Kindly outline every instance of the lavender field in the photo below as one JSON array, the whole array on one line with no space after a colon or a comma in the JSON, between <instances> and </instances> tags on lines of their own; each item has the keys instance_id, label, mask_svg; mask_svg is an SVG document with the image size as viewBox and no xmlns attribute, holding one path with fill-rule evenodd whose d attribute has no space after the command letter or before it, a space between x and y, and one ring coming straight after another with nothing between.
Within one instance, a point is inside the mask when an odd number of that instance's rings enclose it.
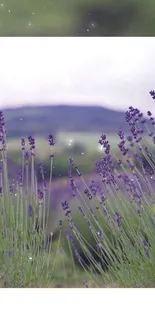
<instances>
[{"instance_id":1,"label":"lavender field","mask_svg":"<svg viewBox=\"0 0 155 325\"><path fill-rule=\"evenodd\" d=\"M56 145L53 134L48 135L46 154L49 159L50 171L47 179L45 175L44 163L40 162L36 164L36 140L32 135L22 139L19 143L21 158L20 170L16 161L9 157L9 152L7 142L7 131L5 127L5 116L0 111L0 152L1 156L0 179L0 286L5 287L141 287L154 287L155 279L155 241L154 237L155 225L155 202L154 189L155 175L154 152L155 136L153 130L155 122L151 112L147 111L147 118L144 117L140 110L131 106L123 116L130 130L130 136L119 130L116 135L119 143L112 148L108 135L102 133L97 142L102 148L99 157L96 152L96 157L93 161L87 160L87 164L92 164L95 168L86 173L81 172L80 164L75 161L74 157L68 156L68 175L53 180L53 168L57 153L54 149ZM150 91L151 98L155 99L155 91ZM35 171L38 165L38 172ZM63 156L61 158L63 164Z\"/></svg>"}]
</instances>

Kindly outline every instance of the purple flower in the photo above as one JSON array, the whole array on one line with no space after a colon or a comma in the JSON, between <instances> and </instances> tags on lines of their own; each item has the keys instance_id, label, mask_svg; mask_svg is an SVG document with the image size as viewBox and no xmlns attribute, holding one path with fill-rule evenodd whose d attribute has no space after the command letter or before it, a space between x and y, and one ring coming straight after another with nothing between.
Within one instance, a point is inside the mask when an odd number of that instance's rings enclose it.
<instances>
[{"instance_id":1,"label":"purple flower","mask_svg":"<svg viewBox=\"0 0 155 325\"><path fill-rule=\"evenodd\" d=\"M86 216L84 210L81 206L77 207L79 208L79 210L83 216L84 218Z\"/></svg>"},{"instance_id":2,"label":"purple flower","mask_svg":"<svg viewBox=\"0 0 155 325\"><path fill-rule=\"evenodd\" d=\"M96 168L97 173L101 176L102 176L102 179L103 183L109 184L113 183L114 185L115 181L115 178L113 174L114 166L110 155L108 155L106 156L99 161L95 162Z\"/></svg>"},{"instance_id":3,"label":"purple flower","mask_svg":"<svg viewBox=\"0 0 155 325\"><path fill-rule=\"evenodd\" d=\"M21 142L22 150L25 150L25 139L23 138L22 137Z\"/></svg>"},{"instance_id":4,"label":"purple flower","mask_svg":"<svg viewBox=\"0 0 155 325\"><path fill-rule=\"evenodd\" d=\"M118 131L118 136L119 134L120 139L124 139L124 131L123 133L120 129L120 131Z\"/></svg>"},{"instance_id":5,"label":"purple flower","mask_svg":"<svg viewBox=\"0 0 155 325\"><path fill-rule=\"evenodd\" d=\"M119 228L120 226L121 228L121 218L118 212L115 212L114 214L116 222Z\"/></svg>"},{"instance_id":6,"label":"purple flower","mask_svg":"<svg viewBox=\"0 0 155 325\"><path fill-rule=\"evenodd\" d=\"M28 136L29 145L31 146L31 150L34 149L35 149L35 140L32 136Z\"/></svg>"},{"instance_id":7,"label":"purple flower","mask_svg":"<svg viewBox=\"0 0 155 325\"><path fill-rule=\"evenodd\" d=\"M148 241L144 238L142 241L144 246L146 246L147 248L148 244Z\"/></svg>"},{"instance_id":8,"label":"purple flower","mask_svg":"<svg viewBox=\"0 0 155 325\"><path fill-rule=\"evenodd\" d=\"M72 193L73 197L75 197L77 188L75 184L73 179L71 179L70 183L72 191Z\"/></svg>"},{"instance_id":9,"label":"purple flower","mask_svg":"<svg viewBox=\"0 0 155 325\"><path fill-rule=\"evenodd\" d=\"M152 98L155 99L155 91L153 90L152 90L149 92Z\"/></svg>"},{"instance_id":10,"label":"purple flower","mask_svg":"<svg viewBox=\"0 0 155 325\"><path fill-rule=\"evenodd\" d=\"M88 282L87 284L86 280L84 280L82 281L86 288L88 288Z\"/></svg>"},{"instance_id":11,"label":"purple flower","mask_svg":"<svg viewBox=\"0 0 155 325\"><path fill-rule=\"evenodd\" d=\"M90 201L92 198L92 196L88 189L85 189L84 192L86 194Z\"/></svg>"},{"instance_id":12,"label":"purple flower","mask_svg":"<svg viewBox=\"0 0 155 325\"><path fill-rule=\"evenodd\" d=\"M5 133L4 125L5 127L5 125L3 112L1 110L0 113L0 133L3 134Z\"/></svg>"},{"instance_id":13,"label":"purple flower","mask_svg":"<svg viewBox=\"0 0 155 325\"><path fill-rule=\"evenodd\" d=\"M70 156L69 161L72 166L75 166L75 162L74 161Z\"/></svg>"},{"instance_id":14,"label":"purple flower","mask_svg":"<svg viewBox=\"0 0 155 325\"><path fill-rule=\"evenodd\" d=\"M135 167L135 165L131 163L131 162L128 158L126 161L132 171Z\"/></svg>"},{"instance_id":15,"label":"purple flower","mask_svg":"<svg viewBox=\"0 0 155 325\"><path fill-rule=\"evenodd\" d=\"M29 146L30 144L31 155L34 156L35 144L35 140L32 136L28 136Z\"/></svg>"},{"instance_id":16,"label":"purple flower","mask_svg":"<svg viewBox=\"0 0 155 325\"><path fill-rule=\"evenodd\" d=\"M10 193L12 196L13 190L13 185L10 185L9 188Z\"/></svg>"},{"instance_id":17,"label":"purple flower","mask_svg":"<svg viewBox=\"0 0 155 325\"><path fill-rule=\"evenodd\" d=\"M70 208L69 207L67 200L66 202L66 200L63 202L61 202L62 207L64 211Z\"/></svg>"},{"instance_id":18,"label":"purple flower","mask_svg":"<svg viewBox=\"0 0 155 325\"><path fill-rule=\"evenodd\" d=\"M49 144L50 146L54 146L55 145L54 138L53 134L49 134L48 138Z\"/></svg>"},{"instance_id":19,"label":"purple flower","mask_svg":"<svg viewBox=\"0 0 155 325\"><path fill-rule=\"evenodd\" d=\"M82 174L79 170L78 167L74 161L73 158L70 157L69 159L69 163L74 167L78 175L78 176L82 176ZM70 171L69 173L71 174Z\"/></svg>"},{"instance_id":20,"label":"purple flower","mask_svg":"<svg viewBox=\"0 0 155 325\"><path fill-rule=\"evenodd\" d=\"M40 172L43 176L44 172L44 168L42 162L41 162L37 165L39 165Z\"/></svg>"},{"instance_id":21,"label":"purple flower","mask_svg":"<svg viewBox=\"0 0 155 325\"><path fill-rule=\"evenodd\" d=\"M31 204L29 204L28 207L28 216L31 217L33 216L33 208Z\"/></svg>"},{"instance_id":22,"label":"purple flower","mask_svg":"<svg viewBox=\"0 0 155 325\"><path fill-rule=\"evenodd\" d=\"M152 116L152 113L149 111L147 111L147 115L150 116Z\"/></svg>"},{"instance_id":23,"label":"purple flower","mask_svg":"<svg viewBox=\"0 0 155 325\"><path fill-rule=\"evenodd\" d=\"M125 113L126 119L126 121L129 123L131 121L132 117L131 113L128 111Z\"/></svg>"},{"instance_id":24,"label":"purple flower","mask_svg":"<svg viewBox=\"0 0 155 325\"><path fill-rule=\"evenodd\" d=\"M103 195L102 194L100 204L103 204L104 205L107 198L108 197L106 197Z\"/></svg>"},{"instance_id":25,"label":"purple flower","mask_svg":"<svg viewBox=\"0 0 155 325\"><path fill-rule=\"evenodd\" d=\"M94 181L92 179L92 181L89 187L91 191L94 196L97 194L97 190L98 190L96 185Z\"/></svg>"},{"instance_id":26,"label":"purple flower","mask_svg":"<svg viewBox=\"0 0 155 325\"><path fill-rule=\"evenodd\" d=\"M68 216L71 212L69 208L68 202L66 200L64 202L61 202L61 204L64 211L66 211L65 216ZM66 210L67 210L67 211Z\"/></svg>"},{"instance_id":27,"label":"purple flower","mask_svg":"<svg viewBox=\"0 0 155 325\"><path fill-rule=\"evenodd\" d=\"M103 141L106 140L106 135L104 134L103 136L103 133L101 137Z\"/></svg>"},{"instance_id":28,"label":"purple flower","mask_svg":"<svg viewBox=\"0 0 155 325\"><path fill-rule=\"evenodd\" d=\"M69 178L72 178L72 170L69 170L68 173Z\"/></svg>"},{"instance_id":29,"label":"purple flower","mask_svg":"<svg viewBox=\"0 0 155 325\"><path fill-rule=\"evenodd\" d=\"M41 200L42 200L44 196L42 191L39 189L38 190L38 199Z\"/></svg>"},{"instance_id":30,"label":"purple flower","mask_svg":"<svg viewBox=\"0 0 155 325\"><path fill-rule=\"evenodd\" d=\"M10 258L13 254L13 251L12 250L8 250L7 253Z\"/></svg>"},{"instance_id":31,"label":"purple flower","mask_svg":"<svg viewBox=\"0 0 155 325\"><path fill-rule=\"evenodd\" d=\"M104 149L105 147L105 154L108 155L109 155L110 151L110 146L109 141L106 140L106 136L102 134L101 137L101 139L97 142L103 146Z\"/></svg>"},{"instance_id":32,"label":"purple flower","mask_svg":"<svg viewBox=\"0 0 155 325\"><path fill-rule=\"evenodd\" d=\"M145 254L148 259L150 259L150 249L147 247L145 250ZM154 97L154 99L155 99L155 98Z\"/></svg>"},{"instance_id":33,"label":"purple flower","mask_svg":"<svg viewBox=\"0 0 155 325\"><path fill-rule=\"evenodd\" d=\"M22 188L23 185L23 178L22 171L21 169L17 175L17 181Z\"/></svg>"},{"instance_id":34,"label":"purple flower","mask_svg":"<svg viewBox=\"0 0 155 325\"><path fill-rule=\"evenodd\" d=\"M99 229L98 231L98 235L101 240L103 241L104 239L102 231Z\"/></svg>"},{"instance_id":35,"label":"purple flower","mask_svg":"<svg viewBox=\"0 0 155 325\"><path fill-rule=\"evenodd\" d=\"M72 233L71 235L67 229L65 229L65 234L67 239L70 243L71 245L76 258L80 264L82 263L82 259L79 253L78 252L76 247L74 243Z\"/></svg>"},{"instance_id":36,"label":"purple flower","mask_svg":"<svg viewBox=\"0 0 155 325\"><path fill-rule=\"evenodd\" d=\"M24 157L26 161L27 164L28 162L29 156L29 152L27 151L24 152Z\"/></svg>"},{"instance_id":37,"label":"purple flower","mask_svg":"<svg viewBox=\"0 0 155 325\"><path fill-rule=\"evenodd\" d=\"M101 251L101 244L100 243L96 243L96 246L95 244L97 252L100 253Z\"/></svg>"},{"instance_id":38,"label":"purple flower","mask_svg":"<svg viewBox=\"0 0 155 325\"><path fill-rule=\"evenodd\" d=\"M62 228L62 220L59 220L59 226L61 230Z\"/></svg>"},{"instance_id":39,"label":"purple flower","mask_svg":"<svg viewBox=\"0 0 155 325\"><path fill-rule=\"evenodd\" d=\"M120 165L123 163L121 162L123 161L119 160L116 162Z\"/></svg>"},{"instance_id":40,"label":"purple flower","mask_svg":"<svg viewBox=\"0 0 155 325\"><path fill-rule=\"evenodd\" d=\"M118 147L121 151L123 155L126 155L129 150L127 147L127 150L124 146L124 145L126 142L127 141L123 140L118 144Z\"/></svg>"},{"instance_id":41,"label":"purple flower","mask_svg":"<svg viewBox=\"0 0 155 325\"><path fill-rule=\"evenodd\" d=\"M90 230L92 230L91 222L88 220L87 219L87 224Z\"/></svg>"}]
</instances>

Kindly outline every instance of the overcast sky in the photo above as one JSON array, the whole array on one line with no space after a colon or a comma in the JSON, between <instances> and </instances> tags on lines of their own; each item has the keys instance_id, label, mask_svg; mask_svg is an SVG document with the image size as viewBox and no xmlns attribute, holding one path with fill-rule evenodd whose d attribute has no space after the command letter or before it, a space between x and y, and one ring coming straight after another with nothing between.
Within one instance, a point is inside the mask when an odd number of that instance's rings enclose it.
<instances>
[{"instance_id":1,"label":"overcast sky","mask_svg":"<svg viewBox=\"0 0 155 325\"><path fill-rule=\"evenodd\" d=\"M144 111L151 109L155 109L155 104L149 95L149 91L155 88L155 71L154 67L155 49L155 38L108 38L104 37L100 38L27 38L21 38L0 38L0 108L17 106L28 104L51 104L55 103L92 104L99 104L114 108L126 109L131 105L136 106Z\"/></svg>"}]
</instances>

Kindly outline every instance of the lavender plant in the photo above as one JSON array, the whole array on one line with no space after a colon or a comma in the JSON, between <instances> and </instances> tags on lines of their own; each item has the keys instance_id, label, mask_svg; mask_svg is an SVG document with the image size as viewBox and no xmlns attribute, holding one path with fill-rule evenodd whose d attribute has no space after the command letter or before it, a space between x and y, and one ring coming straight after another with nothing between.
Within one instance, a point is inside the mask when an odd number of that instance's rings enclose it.
<instances>
[{"instance_id":1,"label":"lavender plant","mask_svg":"<svg viewBox=\"0 0 155 325\"><path fill-rule=\"evenodd\" d=\"M21 139L22 161L21 169L11 184L8 176L7 161L8 159L7 150L6 131L3 113L0 111L0 152L1 156L0 177L0 233L0 275L5 278L6 286L11 287L39 286L48 285L52 280L52 274L51 272L55 258L51 246L52 233L48 235L48 220L50 212L50 190L52 174L50 176L50 181L48 189L44 178L44 172L42 164L40 162L40 171L42 178L42 183L39 188L34 166L35 152L35 139L31 136L26 139ZM52 148L54 144L53 134L49 134L49 144L51 149L50 158L52 167L53 157ZM29 146L28 150L26 144Z\"/></svg>"},{"instance_id":2,"label":"lavender plant","mask_svg":"<svg viewBox=\"0 0 155 325\"><path fill-rule=\"evenodd\" d=\"M106 135L102 134L99 143L104 147L104 155L102 159L95 162L96 171L100 178L100 185L94 179L90 184L86 184L81 172L72 158L70 160L71 168L76 170L79 177L83 184L83 190L81 194L72 175L72 170L69 171L70 187L71 185L74 200L70 203L66 201L62 203L62 209L64 213L60 221L60 232L63 233L63 246L71 248L74 256L74 260L85 270L91 272L93 279L96 275L96 271L101 274L100 283L109 279L126 287L130 286L139 287L154 286L155 280L155 238L154 234L155 230L155 203L154 188L155 177L154 173L155 169L154 151L149 149L151 139L153 147L155 142L155 136L153 130L155 124L155 120L150 111L147 112L147 120L137 108L130 107L125 115L126 121L131 134L127 136L119 129L118 134L119 140L118 147L122 155L123 159L116 159L119 166L119 171L114 165L109 142ZM150 91L150 95L155 99L155 91ZM138 161L140 168L137 168L136 161Z\"/></svg>"},{"instance_id":3,"label":"lavender plant","mask_svg":"<svg viewBox=\"0 0 155 325\"><path fill-rule=\"evenodd\" d=\"M87 184L74 160L70 158L71 167L68 173L73 200L61 202L62 212L59 216L57 247L53 249L52 235L54 231L49 222L51 215L51 193L54 139L51 133L48 139L51 150L50 155L50 177L48 187L45 179L43 163L39 164L41 179L41 184L39 184L34 166L35 160L35 140L31 135L26 139L21 139L22 162L20 171L11 184L8 175L7 161L8 156L5 125L3 113L0 111L0 151L1 155L0 178L0 276L5 276L6 286L11 287L41 286L50 285L54 280L58 251L62 257L58 272L64 271L64 282L67 283L67 277L70 271L66 272L65 268L64 251L68 253L72 266L72 272L77 283L76 277L78 266L84 270L83 285L88 288L88 277L98 288L106 283L115 283L126 288L130 286L139 287L154 286L155 275L154 271L155 265L155 241L154 237L155 225L154 168L154 150L155 139L154 130L155 120L150 111L147 112L148 118L144 118L142 113L136 108L130 107L125 115L130 134L125 135L120 129L118 133L119 142L118 149L123 158L111 151L111 147L106 135L102 134L99 142L105 151L101 160L95 162L96 177ZM73 169L77 172L80 182L80 186L73 176ZM151 90L150 94L155 100L155 92Z\"/></svg>"}]
</instances>

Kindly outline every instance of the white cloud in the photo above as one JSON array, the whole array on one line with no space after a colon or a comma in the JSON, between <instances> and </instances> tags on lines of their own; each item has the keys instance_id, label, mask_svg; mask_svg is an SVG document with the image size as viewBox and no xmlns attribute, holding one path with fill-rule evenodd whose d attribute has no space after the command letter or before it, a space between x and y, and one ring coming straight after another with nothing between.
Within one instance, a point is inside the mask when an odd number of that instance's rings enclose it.
<instances>
[{"instance_id":1,"label":"white cloud","mask_svg":"<svg viewBox=\"0 0 155 325\"><path fill-rule=\"evenodd\" d=\"M130 105L137 106L143 110L151 109L155 106L148 93L155 85L155 76L153 68L155 52L155 38L127 38L0 38L0 107L14 106L27 104L72 103L82 103L107 105L118 108L126 108Z\"/></svg>"}]
</instances>

